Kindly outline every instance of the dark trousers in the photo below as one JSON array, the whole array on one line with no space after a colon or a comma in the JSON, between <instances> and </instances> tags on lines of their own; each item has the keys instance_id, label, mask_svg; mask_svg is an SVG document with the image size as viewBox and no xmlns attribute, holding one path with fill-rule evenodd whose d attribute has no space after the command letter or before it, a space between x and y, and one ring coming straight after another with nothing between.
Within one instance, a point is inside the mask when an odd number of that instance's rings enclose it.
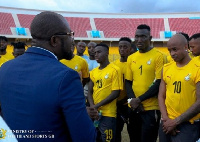
<instances>
[{"instance_id":1,"label":"dark trousers","mask_svg":"<svg viewBox=\"0 0 200 142\"><path fill-rule=\"evenodd\" d=\"M99 121L99 124L97 128L97 137L96 142L115 142L116 126L116 118L112 117L110 117L102 116Z\"/></svg>"},{"instance_id":2,"label":"dark trousers","mask_svg":"<svg viewBox=\"0 0 200 142\"><path fill-rule=\"evenodd\" d=\"M129 123L129 116L128 109L129 109L127 105L119 105L121 106L117 106L117 111L116 126L116 133L115 142L121 142L121 133L123 129L125 123L126 125L127 123L127 130L129 133L128 125L129 125L128 121Z\"/></svg>"},{"instance_id":3,"label":"dark trousers","mask_svg":"<svg viewBox=\"0 0 200 142\"><path fill-rule=\"evenodd\" d=\"M159 134L159 142L196 142L198 140L199 136L199 132L200 128L199 126L200 122L195 122L194 124L188 123L190 122L185 122L181 124L176 127L178 131L181 131L178 133L174 136L173 136L169 134L165 134L163 131L162 126L162 122L160 123Z\"/></svg>"},{"instance_id":4,"label":"dark trousers","mask_svg":"<svg viewBox=\"0 0 200 142\"><path fill-rule=\"evenodd\" d=\"M142 126L141 128L142 124L142 121L140 115L140 114L135 111L132 111L129 107L129 125L127 125L127 127L130 139L130 142L141 142L141 131L142 129L141 130Z\"/></svg>"},{"instance_id":5,"label":"dark trousers","mask_svg":"<svg viewBox=\"0 0 200 142\"><path fill-rule=\"evenodd\" d=\"M158 110L151 110L147 111L141 112L137 114L137 112L132 112L132 116L129 119L129 127L132 127L130 128L129 128L131 132L130 137L130 142L156 142L158 134L159 125L160 119L160 111Z\"/></svg>"}]
</instances>

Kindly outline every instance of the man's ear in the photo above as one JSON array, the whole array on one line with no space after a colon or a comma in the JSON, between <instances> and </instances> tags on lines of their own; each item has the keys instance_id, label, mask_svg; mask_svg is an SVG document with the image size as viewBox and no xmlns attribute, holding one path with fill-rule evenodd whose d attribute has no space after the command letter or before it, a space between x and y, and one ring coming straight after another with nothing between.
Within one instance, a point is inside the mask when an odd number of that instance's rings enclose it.
<instances>
[{"instance_id":1,"label":"man's ear","mask_svg":"<svg viewBox=\"0 0 200 142\"><path fill-rule=\"evenodd\" d=\"M150 36L149 40L151 41L152 40L152 36Z\"/></svg>"},{"instance_id":2,"label":"man's ear","mask_svg":"<svg viewBox=\"0 0 200 142\"><path fill-rule=\"evenodd\" d=\"M188 51L188 44L185 45L185 50Z\"/></svg>"},{"instance_id":3,"label":"man's ear","mask_svg":"<svg viewBox=\"0 0 200 142\"><path fill-rule=\"evenodd\" d=\"M58 43L58 38L56 36L52 36L50 40L50 44L54 47L56 47Z\"/></svg>"}]
</instances>

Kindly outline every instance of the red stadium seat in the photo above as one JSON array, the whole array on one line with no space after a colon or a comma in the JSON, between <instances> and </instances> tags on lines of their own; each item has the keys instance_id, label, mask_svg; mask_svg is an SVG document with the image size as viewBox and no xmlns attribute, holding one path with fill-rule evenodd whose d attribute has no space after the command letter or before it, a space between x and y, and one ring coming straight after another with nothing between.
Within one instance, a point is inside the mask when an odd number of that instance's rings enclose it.
<instances>
[{"instance_id":1,"label":"red stadium seat","mask_svg":"<svg viewBox=\"0 0 200 142\"><path fill-rule=\"evenodd\" d=\"M97 30L105 32L104 33L105 38L119 38L124 36L128 36L129 37L134 38L136 27L141 24L146 24L150 26L151 28L151 33L154 39L155 38L160 38L160 31L164 31L164 19L162 18L94 18Z\"/></svg>"},{"instance_id":2,"label":"red stadium seat","mask_svg":"<svg viewBox=\"0 0 200 142\"><path fill-rule=\"evenodd\" d=\"M69 23L70 27L75 33L75 37L87 37L85 38L89 37L87 35L87 31L91 31L92 29L90 24L90 20L89 18L73 17L65 17Z\"/></svg>"},{"instance_id":3,"label":"red stadium seat","mask_svg":"<svg viewBox=\"0 0 200 142\"><path fill-rule=\"evenodd\" d=\"M16 27L14 20L11 13L0 13L0 34L11 35L12 35L11 29L9 28L13 27Z\"/></svg>"},{"instance_id":4,"label":"red stadium seat","mask_svg":"<svg viewBox=\"0 0 200 142\"><path fill-rule=\"evenodd\" d=\"M200 31L200 19L196 19L182 18L169 18L169 22L170 30L173 31L182 32L186 33L190 36L196 33L199 33Z\"/></svg>"}]
</instances>

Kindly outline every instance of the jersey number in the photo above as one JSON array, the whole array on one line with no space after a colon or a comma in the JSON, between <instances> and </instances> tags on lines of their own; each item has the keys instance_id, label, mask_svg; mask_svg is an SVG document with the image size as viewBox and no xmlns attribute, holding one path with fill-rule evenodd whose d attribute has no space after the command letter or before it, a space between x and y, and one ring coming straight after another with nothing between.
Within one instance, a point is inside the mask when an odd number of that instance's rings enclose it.
<instances>
[{"instance_id":1,"label":"jersey number","mask_svg":"<svg viewBox=\"0 0 200 142\"><path fill-rule=\"evenodd\" d=\"M138 68L141 69L140 74L141 76L142 74L142 65Z\"/></svg>"},{"instance_id":2,"label":"jersey number","mask_svg":"<svg viewBox=\"0 0 200 142\"><path fill-rule=\"evenodd\" d=\"M96 81L97 85L97 88L102 88L102 79Z\"/></svg>"},{"instance_id":3,"label":"jersey number","mask_svg":"<svg viewBox=\"0 0 200 142\"><path fill-rule=\"evenodd\" d=\"M106 141L109 141L113 138L112 129L107 129L109 130L105 130L104 132L106 135Z\"/></svg>"},{"instance_id":4,"label":"jersey number","mask_svg":"<svg viewBox=\"0 0 200 142\"><path fill-rule=\"evenodd\" d=\"M174 87L174 93L180 93L181 91L181 81L176 81L173 83Z\"/></svg>"}]
</instances>

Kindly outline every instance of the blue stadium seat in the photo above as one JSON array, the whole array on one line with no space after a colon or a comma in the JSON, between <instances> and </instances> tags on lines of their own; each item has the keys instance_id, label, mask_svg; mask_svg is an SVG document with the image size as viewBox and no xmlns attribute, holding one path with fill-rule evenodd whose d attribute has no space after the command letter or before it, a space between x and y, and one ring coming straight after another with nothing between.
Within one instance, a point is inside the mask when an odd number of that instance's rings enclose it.
<instances>
[{"instance_id":1,"label":"blue stadium seat","mask_svg":"<svg viewBox=\"0 0 200 142\"><path fill-rule=\"evenodd\" d=\"M91 31L91 34L92 38L100 38L100 32L96 30L95 31Z\"/></svg>"},{"instance_id":2,"label":"blue stadium seat","mask_svg":"<svg viewBox=\"0 0 200 142\"><path fill-rule=\"evenodd\" d=\"M17 35L27 35L26 30L25 28L21 27L16 27L16 31Z\"/></svg>"},{"instance_id":3,"label":"blue stadium seat","mask_svg":"<svg viewBox=\"0 0 200 142\"><path fill-rule=\"evenodd\" d=\"M172 36L172 32L170 31L164 31L164 34L165 38L171 38Z\"/></svg>"}]
</instances>

